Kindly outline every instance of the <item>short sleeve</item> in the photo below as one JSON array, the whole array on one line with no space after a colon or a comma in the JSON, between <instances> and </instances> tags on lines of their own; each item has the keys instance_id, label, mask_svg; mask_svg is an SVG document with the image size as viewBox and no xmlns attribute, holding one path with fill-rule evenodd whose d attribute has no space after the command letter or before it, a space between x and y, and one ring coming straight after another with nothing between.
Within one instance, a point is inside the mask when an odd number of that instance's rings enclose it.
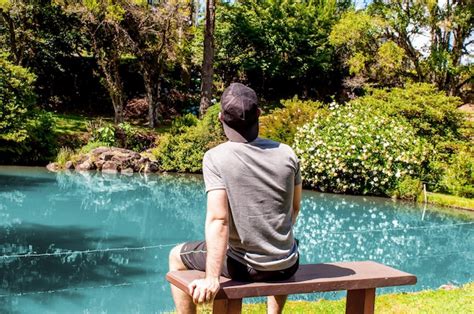
<instances>
[{"instance_id":1,"label":"short sleeve","mask_svg":"<svg viewBox=\"0 0 474 314\"><path fill-rule=\"evenodd\" d=\"M205 185L206 192L213 190L221 189L225 189L225 186L221 176L216 166L213 162L209 152L204 155L203 162L203 174Z\"/></svg>"},{"instance_id":2,"label":"short sleeve","mask_svg":"<svg viewBox=\"0 0 474 314\"><path fill-rule=\"evenodd\" d=\"M296 160L296 164L295 175L295 185L298 185L302 183L302 179L300 166L300 162L297 158Z\"/></svg>"}]
</instances>

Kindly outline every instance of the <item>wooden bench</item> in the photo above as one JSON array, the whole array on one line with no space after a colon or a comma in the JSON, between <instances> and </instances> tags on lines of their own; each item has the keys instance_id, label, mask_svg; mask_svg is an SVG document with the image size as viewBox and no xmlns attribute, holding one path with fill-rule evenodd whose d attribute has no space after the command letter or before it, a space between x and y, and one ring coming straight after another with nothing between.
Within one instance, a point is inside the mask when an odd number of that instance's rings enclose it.
<instances>
[{"instance_id":1,"label":"wooden bench","mask_svg":"<svg viewBox=\"0 0 474 314\"><path fill-rule=\"evenodd\" d=\"M361 262L348 262L300 265L299 269L295 275L286 281L274 282L263 282L245 283L233 281L224 277L220 278L221 287L214 301L213 308L213 313L240 313L242 306L242 298L276 295L299 294L317 292L347 290L346 313L374 313L375 289L381 287L411 285L417 282L416 276L372 261L363 261ZM189 283L196 279L204 278L205 272L191 270L170 272L165 276L169 282L187 293Z\"/></svg>"}]
</instances>

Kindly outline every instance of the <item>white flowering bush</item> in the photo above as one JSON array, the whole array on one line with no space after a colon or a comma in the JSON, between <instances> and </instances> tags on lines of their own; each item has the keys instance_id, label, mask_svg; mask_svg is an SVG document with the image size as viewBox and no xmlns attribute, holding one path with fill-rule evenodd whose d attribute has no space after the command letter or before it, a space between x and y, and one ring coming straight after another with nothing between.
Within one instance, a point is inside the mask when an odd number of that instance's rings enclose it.
<instances>
[{"instance_id":1,"label":"white flowering bush","mask_svg":"<svg viewBox=\"0 0 474 314\"><path fill-rule=\"evenodd\" d=\"M317 115L313 121L298 129L295 139L294 148L301 161L301 169L305 184L322 191L359 194L387 195L407 176L416 178L427 157L427 152L424 141L415 135L415 130L402 118L389 116L372 109L355 104L349 104L343 107L332 103L329 114Z\"/></svg>"}]
</instances>

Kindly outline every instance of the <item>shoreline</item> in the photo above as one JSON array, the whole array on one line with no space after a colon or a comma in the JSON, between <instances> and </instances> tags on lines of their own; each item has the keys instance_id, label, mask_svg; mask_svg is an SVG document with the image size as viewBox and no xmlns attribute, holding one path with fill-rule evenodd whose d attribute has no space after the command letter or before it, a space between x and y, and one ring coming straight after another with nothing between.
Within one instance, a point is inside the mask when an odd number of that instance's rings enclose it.
<instances>
[{"instance_id":1,"label":"shoreline","mask_svg":"<svg viewBox=\"0 0 474 314\"><path fill-rule=\"evenodd\" d=\"M466 207L455 204L448 204L431 200L429 196L437 196L470 200L472 199L458 197L447 194L428 192L428 203L420 202L414 202L405 200L395 199L389 197L369 195L359 195L351 194L333 193L323 192L311 189L304 188L303 191L313 192L330 195L337 195L349 197L365 197L378 199L382 201L392 201L418 206L432 205L440 208L433 208L429 209L432 210L444 212L449 211L454 214L458 214L470 216L470 219L474 219L474 207ZM102 172L99 170L84 170L82 171L62 169L54 171L49 170L46 166L32 166L10 165L0 165L0 168L8 168L12 169L16 168L24 170L28 169L54 173L60 171L79 172L77 173L83 172L102 173L108 175L115 174L111 173ZM200 176L200 173L186 173L182 172L159 171L155 172L147 172L146 175L154 174L155 175L168 175L172 174L181 175ZM123 175L128 176L133 174L125 173L114 173L117 175ZM134 174L143 174L142 172L135 172Z\"/></svg>"}]
</instances>

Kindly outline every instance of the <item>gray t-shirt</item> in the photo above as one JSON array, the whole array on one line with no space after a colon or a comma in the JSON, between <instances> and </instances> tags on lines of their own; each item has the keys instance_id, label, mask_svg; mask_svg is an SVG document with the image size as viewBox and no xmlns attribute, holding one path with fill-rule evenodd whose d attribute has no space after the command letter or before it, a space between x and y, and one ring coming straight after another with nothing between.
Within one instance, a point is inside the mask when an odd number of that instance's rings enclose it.
<instances>
[{"instance_id":1,"label":"gray t-shirt","mask_svg":"<svg viewBox=\"0 0 474 314\"><path fill-rule=\"evenodd\" d=\"M291 215L294 190L294 186L301 183L301 178L299 162L294 152L288 145L265 139L258 138L252 142L248 143L226 142L206 152L203 162L203 174L207 192L217 189L225 189L227 193L230 207L229 242L229 249L227 254L238 261L255 269L269 271L285 269L294 265L298 257L297 247L293 236Z\"/></svg>"}]
</instances>

